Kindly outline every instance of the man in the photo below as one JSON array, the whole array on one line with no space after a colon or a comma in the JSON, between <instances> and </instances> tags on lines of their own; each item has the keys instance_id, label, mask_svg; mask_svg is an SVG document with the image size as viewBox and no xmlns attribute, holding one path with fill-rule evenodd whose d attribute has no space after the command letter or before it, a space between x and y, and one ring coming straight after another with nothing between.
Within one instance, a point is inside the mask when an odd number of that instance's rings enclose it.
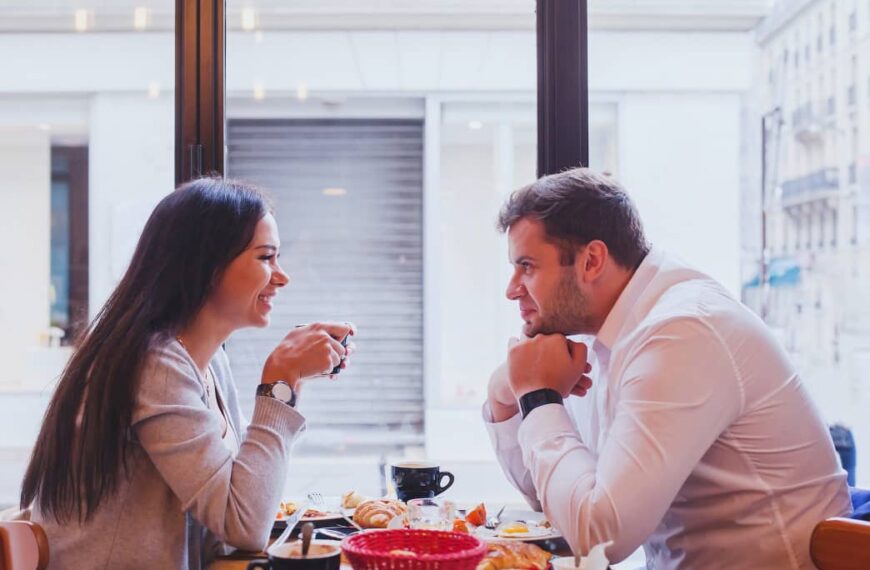
<instances>
[{"instance_id":1,"label":"man","mask_svg":"<svg viewBox=\"0 0 870 570\"><path fill-rule=\"evenodd\" d=\"M816 522L851 512L845 473L838 465L830 436L789 360L761 320L734 299L713 279L648 245L637 212L624 190L612 179L584 168L545 177L513 194L501 211L499 227L508 233L509 254L514 270L506 295L519 303L525 339L511 341L507 362L492 375L484 414L500 463L517 488L560 529L575 552L586 552L597 543L615 541L606 551L613 562L624 559L643 543L650 569L723 568L784 569L810 568L809 539ZM592 335L587 344L570 341L565 335Z\"/></svg>"}]
</instances>

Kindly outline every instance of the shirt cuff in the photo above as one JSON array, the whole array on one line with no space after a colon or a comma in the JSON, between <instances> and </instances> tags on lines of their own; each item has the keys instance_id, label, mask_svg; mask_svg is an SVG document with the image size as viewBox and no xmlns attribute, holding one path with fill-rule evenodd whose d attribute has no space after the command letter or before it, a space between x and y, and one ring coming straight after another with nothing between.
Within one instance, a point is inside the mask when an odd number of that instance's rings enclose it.
<instances>
[{"instance_id":1,"label":"shirt cuff","mask_svg":"<svg viewBox=\"0 0 870 570\"><path fill-rule=\"evenodd\" d=\"M498 451L517 448L518 444L517 435L523 420L521 414L518 413L508 419L501 422L494 422L492 418L492 413L488 402L485 402L482 407L482 416L492 444L495 450Z\"/></svg>"},{"instance_id":2,"label":"shirt cuff","mask_svg":"<svg viewBox=\"0 0 870 570\"><path fill-rule=\"evenodd\" d=\"M516 437L519 445L523 451L523 461L528 468L534 451L538 447L545 446L556 437L569 434L577 436L576 428L565 406L561 404L554 403L540 406L532 410L519 425Z\"/></svg>"}]
</instances>

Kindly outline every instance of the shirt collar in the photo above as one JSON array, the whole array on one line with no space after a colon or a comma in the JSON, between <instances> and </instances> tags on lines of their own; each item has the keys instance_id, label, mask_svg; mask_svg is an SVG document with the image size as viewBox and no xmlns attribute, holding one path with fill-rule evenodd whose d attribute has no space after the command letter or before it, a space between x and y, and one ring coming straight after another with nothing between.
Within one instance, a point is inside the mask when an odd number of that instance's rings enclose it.
<instances>
[{"instance_id":1,"label":"shirt collar","mask_svg":"<svg viewBox=\"0 0 870 570\"><path fill-rule=\"evenodd\" d=\"M609 313L595 338L596 349L605 348L609 354L618 338L626 321L636 307L638 299L656 275L660 264L660 252L653 247L645 257L621 293Z\"/></svg>"}]
</instances>

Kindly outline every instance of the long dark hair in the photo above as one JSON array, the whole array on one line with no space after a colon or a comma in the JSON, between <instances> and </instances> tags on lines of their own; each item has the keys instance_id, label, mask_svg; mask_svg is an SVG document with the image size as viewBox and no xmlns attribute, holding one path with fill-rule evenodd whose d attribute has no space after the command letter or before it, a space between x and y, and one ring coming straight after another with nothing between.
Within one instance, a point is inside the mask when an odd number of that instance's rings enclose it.
<instances>
[{"instance_id":1,"label":"long dark hair","mask_svg":"<svg viewBox=\"0 0 870 570\"><path fill-rule=\"evenodd\" d=\"M126 273L85 333L61 377L47 410L22 486L21 505L24 509L35 500L40 511L63 523L75 513L80 521L89 519L103 500L115 492L123 470L126 474L128 434L142 365L152 342L161 335L175 335L199 313L227 265L248 246L260 219L270 210L265 198L256 188L239 182L205 177L183 185L160 201L146 223Z\"/></svg>"}]
</instances>

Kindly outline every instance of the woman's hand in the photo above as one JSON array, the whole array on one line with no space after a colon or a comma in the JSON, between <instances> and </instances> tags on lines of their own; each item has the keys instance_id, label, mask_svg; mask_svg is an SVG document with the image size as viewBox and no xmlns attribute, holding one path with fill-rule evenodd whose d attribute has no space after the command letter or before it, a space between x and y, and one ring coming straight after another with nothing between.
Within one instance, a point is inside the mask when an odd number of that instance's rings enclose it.
<instances>
[{"instance_id":1,"label":"woman's hand","mask_svg":"<svg viewBox=\"0 0 870 570\"><path fill-rule=\"evenodd\" d=\"M349 342L347 348L340 343L346 336L355 334L355 326L350 323L314 323L295 328L289 332L268 357L263 370L261 383L271 383L282 379L296 390L301 380L313 376L330 373L337 366L346 367L347 357L353 352L354 344Z\"/></svg>"}]
</instances>

